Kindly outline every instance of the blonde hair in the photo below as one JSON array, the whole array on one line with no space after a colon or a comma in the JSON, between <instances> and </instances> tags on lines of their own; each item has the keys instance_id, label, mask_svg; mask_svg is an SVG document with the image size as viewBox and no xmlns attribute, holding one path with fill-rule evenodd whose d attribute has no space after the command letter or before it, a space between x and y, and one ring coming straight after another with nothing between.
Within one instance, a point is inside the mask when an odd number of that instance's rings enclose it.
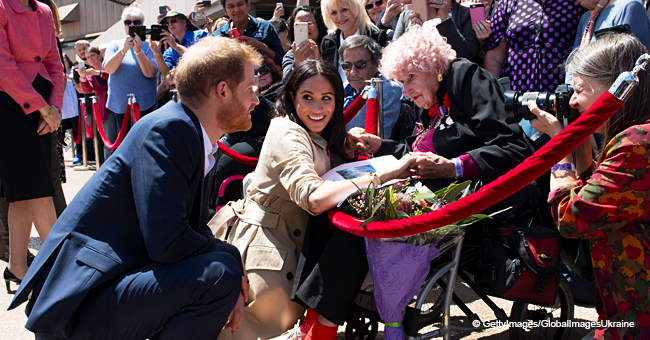
<instances>
[{"instance_id":1,"label":"blonde hair","mask_svg":"<svg viewBox=\"0 0 650 340\"><path fill-rule=\"evenodd\" d=\"M126 7L123 11L123 12L120 19L125 20L129 17L135 17L142 21L142 24L144 24L145 19L143 11L138 7L136 6L129 6L131 7Z\"/></svg>"},{"instance_id":2,"label":"blonde hair","mask_svg":"<svg viewBox=\"0 0 650 340\"><path fill-rule=\"evenodd\" d=\"M361 34L366 34L370 32L373 27L375 27L365 9L365 0L322 0L321 2L322 16L325 23L329 30L329 34L336 31L338 27L331 18L331 13L335 7L342 8L346 8L352 12L356 19L355 22L355 29L359 30Z\"/></svg>"},{"instance_id":3,"label":"blonde hair","mask_svg":"<svg viewBox=\"0 0 650 340\"><path fill-rule=\"evenodd\" d=\"M223 80L232 90L236 89L245 77L244 71L246 63L256 67L262 64L262 55L249 45L240 43L236 40L222 37L207 37L200 40L185 52L176 68L174 79L176 83L178 93L182 101L191 106L201 106L213 88Z\"/></svg>"}]
</instances>

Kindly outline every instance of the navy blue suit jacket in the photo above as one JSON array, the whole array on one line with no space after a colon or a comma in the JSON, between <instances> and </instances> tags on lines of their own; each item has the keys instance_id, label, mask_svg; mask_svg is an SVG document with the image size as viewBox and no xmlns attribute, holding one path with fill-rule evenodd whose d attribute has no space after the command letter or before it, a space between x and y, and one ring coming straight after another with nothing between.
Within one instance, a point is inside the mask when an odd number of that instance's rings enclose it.
<instances>
[{"instance_id":1,"label":"navy blue suit jacket","mask_svg":"<svg viewBox=\"0 0 650 340\"><path fill-rule=\"evenodd\" d=\"M76 323L76 311L93 288L139 268L158 263L171 263L208 252L225 251L233 255L241 264L241 256L235 247L215 239L207 226L207 202L204 191L204 166L203 137L198 119L188 108L179 103L170 102L160 109L144 117L134 126L116 151L79 192L57 221L28 271L9 309L14 308L29 299L26 310L29 317L26 327L33 332L68 337L73 337L93 334L105 321L100 308L91 322Z\"/></svg>"}]
</instances>

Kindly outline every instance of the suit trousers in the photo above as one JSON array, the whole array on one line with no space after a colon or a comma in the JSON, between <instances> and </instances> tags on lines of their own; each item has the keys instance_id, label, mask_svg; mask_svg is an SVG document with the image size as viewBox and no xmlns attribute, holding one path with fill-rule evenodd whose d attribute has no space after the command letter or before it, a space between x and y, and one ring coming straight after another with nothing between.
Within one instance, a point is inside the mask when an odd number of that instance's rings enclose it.
<instances>
[{"instance_id":1,"label":"suit trousers","mask_svg":"<svg viewBox=\"0 0 650 340\"><path fill-rule=\"evenodd\" d=\"M216 340L238 299L242 284L242 277L237 259L226 252L214 252L204 254L169 264L154 264L128 273L92 290L74 315L70 323L82 328L95 330L95 334L74 339L195 339ZM37 333L34 338L47 340L64 338ZM107 320L102 324L97 324L103 320Z\"/></svg>"}]
</instances>

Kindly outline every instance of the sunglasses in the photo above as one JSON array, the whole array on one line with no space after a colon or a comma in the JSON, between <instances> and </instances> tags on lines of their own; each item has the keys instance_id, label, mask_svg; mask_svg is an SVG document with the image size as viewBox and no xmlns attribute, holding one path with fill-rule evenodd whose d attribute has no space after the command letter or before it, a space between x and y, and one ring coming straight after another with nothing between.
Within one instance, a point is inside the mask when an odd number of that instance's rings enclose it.
<instances>
[{"instance_id":1,"label":"sunglasses","mask_svg":"<svg viewBox=\"0 0 650 340\"><path fill-rule=\"evenodd\" d=\"M365 5L365 8L368 10L370 10L375 6L378 7L382 5L383 4L383 0L379 0L375 2L374 1L374 6L372 2Z\"/></svg>"},{"instance_id":2,"label":"sunglasses","mask_svg":"<svg viewBox=\"0 0 650 340\"><path fill-rule=\"evenodd\" d=\"M177 22L179 22L177 21L181 19L178 18L172 18L168 20L167 23L168 24L173 24Z\"/></svg>"},{"instance_id":3,"label":"sunglasses","mask_svg":"<svg viewBox=\"0 0 650 340\"><path fill-rule=\"evenodd\" d=\"M134 25L138 26L142 24L142 21L140 20L128 20L128 19L123 21L125 26L126 25L129 26Z\"/></svg>"},{"instance_id":4,"label":"sunglasses","mask_svg":"<svg viewBox=\"0 0 650 340\"><path fill-rule=\"evenodd\" d=\"M270 68L267 66L263 66L255 70L255 75L263 75L261 76L268 75L270 72Z\"/></svg>"},{"instance_id":5,"label":"sunglasses","mask_svg":"<svg viewBox=\"0 0 650 340\"><path fill-rule=\"evenodd\" d=\"M353 65L359 70L362 70L366 68L368 63L373 59L368 59L370 60L360 60L353 63L349 62L344 62L341 64L341 68L346 71L347 71L351 70Z\"/></svg>"}]
</instances>

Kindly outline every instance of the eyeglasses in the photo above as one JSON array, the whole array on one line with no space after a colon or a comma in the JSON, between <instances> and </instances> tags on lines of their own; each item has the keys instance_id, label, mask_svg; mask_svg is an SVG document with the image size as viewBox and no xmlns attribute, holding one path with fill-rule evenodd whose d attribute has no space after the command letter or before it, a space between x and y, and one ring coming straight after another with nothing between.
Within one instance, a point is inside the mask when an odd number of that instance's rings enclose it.
<instances>
[{"instance_id":1,"label":"eyeglasses","mask_svg":"<svg viewBox=\"0 0 650 340\"><path fill-rule=\"evenodd\" d=\"M268 75L270 72L270 68L267 66L261 66L260 68L256 69L255 70L255 74L258 75L263 75L261 76Z\"/></svg>"},{"instance_id":2,"label":"eyeglasses","mask_svg":"<svg viewBox=\"0 0 650 340\"><path fill-rule=\"evenodd\" d=\"M170 19L167 22L167 24L173 24L177 22L179 22L177 21L181 19L175 17Z\"/></svg>"},{"instance_id":3,"label":"eyeglasses","mask_svg":"<svg viewBox=\"0 0 650 340\"><path fill-rule=\"evenodd\" d=\"M341 64L341 68L346 71L347 71L351 70L353 65L359 70L362 70L366 68L368 63L373 59L369 59L367 60L360 60L353 63L349 62L344 62Z\"/></svg>"},{"instance_id":4,"label":"eyeglasses","mask_svg":"<svg viewBox=\"0 0 650 340\"><path fill-rule=\"evenodd\" d=\"M131 26L129 25L134 25L138 26L142 24L142 21L140 20L128 20L128 19L123 21L124 23L124 25Z\"/></svg>"},{"instance_id":5,"label":"eyeglasses","mask_svg":"<svg viewBox=\"0 0 650 340\"><path fill-rule=\"evenodd\" d=\"M367 10L371 10L375 5L377 7L379 7L383 4L383 0L378 0L374 2L374 6L372 2L365 5L365 7Z\"/></svg>"}]
</instances>

